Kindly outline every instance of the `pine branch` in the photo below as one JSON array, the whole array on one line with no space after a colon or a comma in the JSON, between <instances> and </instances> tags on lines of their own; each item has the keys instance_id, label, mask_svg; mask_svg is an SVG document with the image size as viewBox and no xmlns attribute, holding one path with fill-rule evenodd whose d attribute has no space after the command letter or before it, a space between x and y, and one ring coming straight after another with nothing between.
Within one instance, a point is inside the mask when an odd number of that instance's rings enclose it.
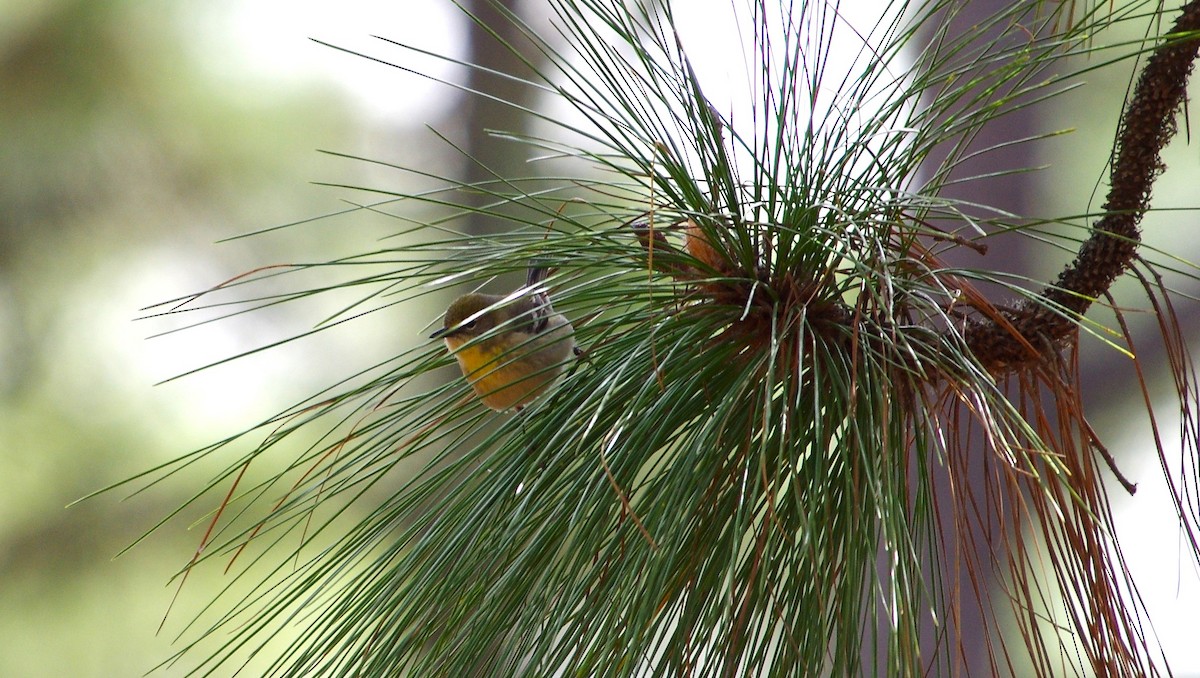
<instances>
[{"instance_id":1,"label":"pine branch","mask_svg":"<svg viewBox=\"0 0 1200 678\"><path fill-rule=\"evenodd\" d=\"M972 322L963 333L973 353L991 371L1012 371L1042 360L1041 351L1030 353L1029 346L1052 348L1078 331L1078 320L1096 299L1104 295L1116 279L1133 265L1141 239L1139 224L1149 208L1153 183L1165 168L1160 155L1177 130L1176 113L1181 109L1200 46L1200 1L1193 0L1183 7L1172 28L1146 63L1121 122L1110 177L1111 188L1103 208L1104 216L1095 224L1092 235L1082 245L1072 263L1059 276L1055 283L1042 292L1043 302L1025 302L1001 311L1002 320L994 317Z\"/></svg>"}]
</instances>

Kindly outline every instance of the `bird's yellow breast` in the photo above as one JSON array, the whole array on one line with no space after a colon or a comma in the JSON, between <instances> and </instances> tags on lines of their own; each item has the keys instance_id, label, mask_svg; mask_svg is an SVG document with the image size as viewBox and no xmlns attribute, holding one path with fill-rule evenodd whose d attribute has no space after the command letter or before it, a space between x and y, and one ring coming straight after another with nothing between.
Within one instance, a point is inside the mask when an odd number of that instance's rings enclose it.
<instances>
[{"instance_id":1,"label":"bird's yellow breast","mask_svg":"<svg viewBox=\"0 0 1200 678\"><path fill-rule=\"evenodd\" d=\"M507 351L500 347L484 342L455 346L447 339L448 346L453 353L464 375L484 404L495 410L505 410L527 403L543 391L555 377L555 373L537 369L519 350Z\"/></svg>"}]
</instances>

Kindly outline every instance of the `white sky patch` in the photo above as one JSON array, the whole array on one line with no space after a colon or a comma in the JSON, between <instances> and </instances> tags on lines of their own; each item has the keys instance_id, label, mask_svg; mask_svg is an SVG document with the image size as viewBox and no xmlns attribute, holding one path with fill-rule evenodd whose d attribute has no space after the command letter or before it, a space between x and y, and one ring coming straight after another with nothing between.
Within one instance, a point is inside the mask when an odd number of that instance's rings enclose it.
<instances>
[{"instance_id":1,"label":"white sky patch","mask_svg":"<svg viewBox=\"0 0 1200 678\"><path fill-rule=\"evenodd\" d=\"M318 44L313 39L365 54L389 53L380 49L388 44L372 36L389 39L452 58L463 55L463 18L460 11L445 0L342 0L336 3L313 0L219 0L200 4L183 19L189 24L183 34L195 36L196 58L221 77L261 86L288 87L325 83L337 86L369 117L385 120L418 122L439 116L452 101L445 88L430 79ZM448 62L406 51L401 65L437 79L449 79L456 67Z\"/></svg>"},{"instance_id":2,"label":"white sky patch","mask_svg":"<svg viewBox=\"0 0 1200 678\"><path fill-rule=\"evenodd\" d=\"M863 95L851 94L844 85L858 81L868 66L877 66L877 52L898 9L894 6L884 7L882 2L828 3L765 3L765 32L764 17L754 14L754 0L698 0L677 6L675 17L682 44L707 98L741 138L760 147L763 138L774 139L778 128L776 113L765 107L764 101L782 102L781 89L794 93L784 124L799 131L811 121L816 127L835 128L846 122L853 131L876 115L889 100L888 91L900 84L900 77L910 66L911 61L897 58ZM746 171L751 165L751 152L734 145L739 167ZM790 87L783 86L786 69L798 69ZM765 48L755 47L755 31L763 31L756 41ZM853 132L845 138L857 139Z\"/></svg>"},{"instance_id":3,"label":"white sky patch","mask_svg":"<svg viewBox=\"0 0 1200 678\"><path fill-rule=\"evenodd\" d=\"M1152 648L1155 635L1177 676L1200 676L1200 646L1197 642L1197 612L1200 608L1200 572L1188 553L1190 547L1180 529L1168 487L1157 459L1157 451L1147 443L1151 434L1146 426L1135 426L1135 435L1123 436L1111 450L1130 449L1131 453L1117 461L1126 476L1138 486L1137 494L1130 497L1114 483L1110 484L1114 507L1116 533L1121 543L1126 561L1149 612L1154 632L1150 640ZM1178 414L1166 415L1173 409L1170 401L1155 404L1173 478L1180 478L1184 470L1179 464L1181 457L1178 445L1172 438L1180 428Z\"/></svg>"}]
</instances>

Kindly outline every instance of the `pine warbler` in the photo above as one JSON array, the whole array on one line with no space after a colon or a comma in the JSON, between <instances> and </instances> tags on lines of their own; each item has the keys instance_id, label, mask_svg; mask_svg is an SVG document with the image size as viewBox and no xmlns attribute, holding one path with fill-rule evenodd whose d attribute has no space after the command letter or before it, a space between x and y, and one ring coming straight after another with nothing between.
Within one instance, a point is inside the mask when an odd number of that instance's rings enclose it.
<instances>
[{"instance_id":1,"label":"pine warbler","mask_svg":"<svg viewBox=\"0 0 1200 678\"><path fill-rule=\"evenodd\" d=\"M545 266L531 265L520 297L470 293L457 298L445 312L443 327L432 334L430 338L441 338L458 363L463 374L484 404L494 410L520 409L545 391L566 370L573 355L578 354L571 323L562 314L555 312L544 289L538 289L550 271Z\"/></svg>"}]
</instances>

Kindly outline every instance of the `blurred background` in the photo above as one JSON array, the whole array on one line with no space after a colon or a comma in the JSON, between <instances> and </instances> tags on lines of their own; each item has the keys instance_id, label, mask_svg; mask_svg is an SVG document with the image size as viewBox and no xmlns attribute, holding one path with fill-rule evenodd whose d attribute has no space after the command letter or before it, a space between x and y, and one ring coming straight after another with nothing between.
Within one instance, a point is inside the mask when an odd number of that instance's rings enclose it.
<instances>
[{"instance_id":1,"label":"blurred background","mask_svg":"<svg viewBox=\"0 0 1200 678\"><path fill-rule=\"evenodd\" d=\"M413 191L416 179L401 172L317 152L329 150L447 174L472 172L425 128L430 125L500 168L525 163L510 147L491 146L471 130L519 127L508 114L403 70L317 44L311 38L371 54L438 79L472 78L444 60L422 59L371 37L377 35L459 59L502 60L450 3L440 0L310 2L189 0L148 3L129 0L0 0L0 442L0 676L138 676L170 657L187 622L224 584L219 573L190 578L161 631L157 631L177 588L168 582L198 547L208 516L184 514L131 550L115 556L192 495L207 478L203 464L183 480L122 501L138 484L65 508L74 500L253 425L343 375L417 342L446 300L389 311L287 346L172 381L178 375L310 327L323 316L322 307L281 309L168 334L184 323L172 317L138 320L143 308L213 286L258 266L320 260L377 248L379 239L397 230L396 221L360 212L218 244L217 240L344 210L363 195L311 184L325 182ZM1194 609L1200 609L1200 576L1188 565L1148 441L1145 417L1126 418L1142 396L1132 384L1114 383L1104 363L1122 358L1092 341L1096 426L1140 490L1134 499L1114 492L1130 567L1141 584L1165 648L1181 675L1200 675L1200 656L1194 644ZM1128 79L1129 65L1088 75L1089 86L1020 120L1034 130L1078 129L1041 146L1022 163L1053 165L1004 189L1025 214L1064 215L1093 209ZM1155 192L1159 207L1196 207L1197 153L1181 134ZM1195 212L1163 212L1146 220L1147 240L1177 256L1198 259ZM695 65L720 100L730 74L719 50L705 49ZM1047 280L1063 265L1062 254L1040 251L1009 253L1024 258L1030 275ZM684 36L713 46L715 29L697 21ZM1174 432L1170 402L1163 399L1160 426ZM186 673L186 660L161 675ZM496 83L469 81L484 91Z\"/></svg>"}]
</instances>

